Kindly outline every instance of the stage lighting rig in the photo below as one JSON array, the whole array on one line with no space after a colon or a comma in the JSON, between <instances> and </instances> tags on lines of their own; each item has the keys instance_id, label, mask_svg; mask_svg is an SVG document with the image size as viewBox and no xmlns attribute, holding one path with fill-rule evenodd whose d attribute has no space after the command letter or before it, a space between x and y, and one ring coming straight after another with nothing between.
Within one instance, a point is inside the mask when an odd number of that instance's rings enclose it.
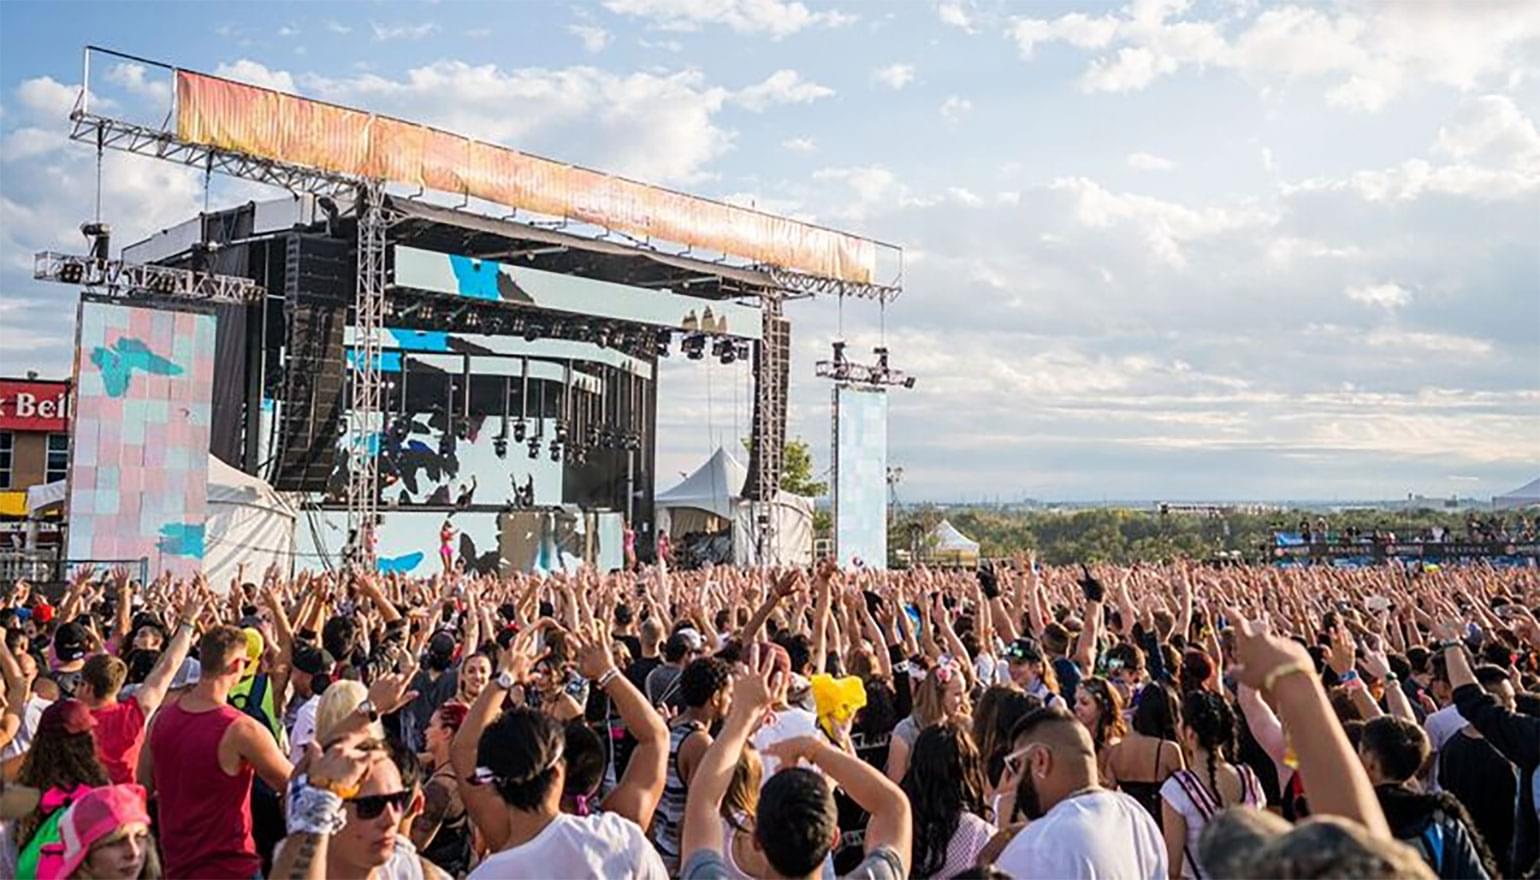
<instances>
[{"instance_id":1,"label":"stage lighting rig","mask_svg":"<svg viewBox=\"0 0 1540 880\"><path fill-rule=\"evenodd\" d=\"M672 343L672 332L667 330L660 330L656 335L654 342L654 349L656 356L665 358L669 356Z\"/></svg>"},{"instance_id":2,"label":"stage lighting rig","mask_svg":"<svg viewBox=\"0 0 1540 880\"><path fill-rule=\"evenodd\" d=\"M723 338L715 341L712 348L712 354L724 365L728 365L734 363L737 358L737 350L732 340Z\"/></svg>"},{"instance_id":3,"label":"stage lighting rig","mask_svg":"<svg viewBox=\"0 0 1540 880\"><path fill-rule=\"evenodd\" d=\"M707 340L703 334L693 333L686 336L680 347L690 360L700 360L704 359Z\"/></svg>"},{"instance_id":4,"label":"stage lighting rig","mask_svg":"<svg viewBox=\"0 0 1540 880\"><path fill-rule=\"evenodd\" d=\"M845 354L846 343L837 340L833 344L833 359L816 362L816 376L854 384L910 388L915 388L915 378L899 370L891 369L889 365L889 351L884 345L874 348L875 364L863 364L850 361Z\"/></svg>"}]
</instances>

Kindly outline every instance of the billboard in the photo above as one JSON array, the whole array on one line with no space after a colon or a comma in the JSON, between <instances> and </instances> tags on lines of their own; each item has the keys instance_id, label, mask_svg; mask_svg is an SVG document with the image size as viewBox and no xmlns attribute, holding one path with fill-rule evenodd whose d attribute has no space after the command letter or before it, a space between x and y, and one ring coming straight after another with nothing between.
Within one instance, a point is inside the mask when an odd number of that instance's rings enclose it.
<instances>
[{"instance_id":1,"label":"billboard","mask_svg":"<svg viewBox=\"0 0 1540 880\"><path fill-rule=\"evenodd\" d=\"M679 193L388 117L178 69L176 73L176 136L181 140L330 172L472 196L510 207L580 221L631 234L714 251L817 276L856 283L873 282L877 243L860 237L734 205Z\"/></svg>"},{"instance_id":2,"label":"billboard","mask_svg":"<svg viewBox=\"0 0 1540 880\"><path fill-rule=\"evenodd\" d=\"M68 482L68 557L73 560L148 560L151 575L166 571L182 578L201 570L204 547L211 403L217 323L212 314L82 298L77 324L73 433Z\"/></svg>"},{"instance_id":3,"label":"billboard","mask_svg":"<svg viewBox=\"0 0 1540 880\"><path fill-rule=\"evenodd\" d=\"M545 309L599 318L758 340L762 334L762 312L756 308L728 301L714 301L657 290L645 290L626 285L469 257L398 246L394 247L394 282L397 286Z\"/></svg>"},{"instance_id":4,"label":"billboard","mask_svg":"<svg viewBox=\"0 0 1540 880\"><path fill-rule=\"evenodd\" d=\"M60 433L67 432L69 383L64 381L52 381L0 379L0 430Z\"/></svg>"},{"instance_id":5,"label":"billboard","mask_svg":"<svg viewBox=\"0 0 1540 880\"><path fill-rule=\"evenodd\" d=\"M834 509L836 557L841 565L861 564L869 568L882 569L887 565L887 491L886 472L887 402L885 389L838 385L834 392L835 422L835 480Z\"/></svg>"}]
</instances>

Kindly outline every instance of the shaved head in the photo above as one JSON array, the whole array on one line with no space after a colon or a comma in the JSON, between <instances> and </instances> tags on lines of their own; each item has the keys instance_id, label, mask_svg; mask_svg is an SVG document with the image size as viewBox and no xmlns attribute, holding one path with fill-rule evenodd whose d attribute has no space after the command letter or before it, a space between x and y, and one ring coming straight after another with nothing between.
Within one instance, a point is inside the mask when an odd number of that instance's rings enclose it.
<instances>
[{"instance_id":1,"label":"shaved head","mask_svg":"<svg viewBox=\"0 0 1540 880\"><path fill-rule=\"evenodd\" d=\"M1078 754L1091 760L1095 760L1095 748L1089 730L1072 715L1065 710L1054 707L1042 707L1028 714L1018 722L1013 730L1012 739L1018 749L1034 744L1040 744L1047 747L1063 760Z\"/></svg>"}]
</instances>

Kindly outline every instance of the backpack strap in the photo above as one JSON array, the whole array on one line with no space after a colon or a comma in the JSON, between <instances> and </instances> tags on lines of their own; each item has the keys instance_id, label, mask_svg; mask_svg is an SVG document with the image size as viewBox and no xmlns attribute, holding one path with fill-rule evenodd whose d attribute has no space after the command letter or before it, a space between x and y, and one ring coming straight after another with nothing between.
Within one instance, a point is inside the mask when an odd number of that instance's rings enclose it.
<instances>
[{"instance_id":1,"label":"backpack strap","mask_svg":"<svg viewBox=\"0 0 1540 880\"><path fill-rule=\"evenodd\" d=\"M1422 832L1420 838L1431 860L1435 874L1442 876L1442 867L1445 848L1444 829L1439 821L1435 820L1429 822Z\"/></svg>"}]
</instances>

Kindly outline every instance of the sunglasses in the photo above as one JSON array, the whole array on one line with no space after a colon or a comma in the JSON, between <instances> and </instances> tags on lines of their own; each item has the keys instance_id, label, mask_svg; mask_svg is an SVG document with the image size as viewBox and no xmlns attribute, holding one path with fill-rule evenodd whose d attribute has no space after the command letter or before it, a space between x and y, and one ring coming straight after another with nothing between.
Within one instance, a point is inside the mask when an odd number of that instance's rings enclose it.
<instances>
[{"instance_id":1,"label":"sunglasses","mask_svg":"<svg viewBox=\"0 0 1540 880\"><path fill-rule=\"evenodd\" d=\"M1014 776L1019 776L1024 772L1028 756L1035 750L1044 747L1042 743L1032 743L1005 756L1003 760L1003 766L1007 775Z\"/></svg>"},{"instance_id":2,"label":"sunglasses","mask_svg":"<svg viewBox=\"0 0 1540 880\"><path fill-rule=\"evenodd\" d=\"M398 812L404 812L410 801L411 791L399 791L394 793L356 797L345 801L353 806L358 818L364 820L371 820L379 817L387 807L392 807Z\"/></svg>"}]
</instances>

